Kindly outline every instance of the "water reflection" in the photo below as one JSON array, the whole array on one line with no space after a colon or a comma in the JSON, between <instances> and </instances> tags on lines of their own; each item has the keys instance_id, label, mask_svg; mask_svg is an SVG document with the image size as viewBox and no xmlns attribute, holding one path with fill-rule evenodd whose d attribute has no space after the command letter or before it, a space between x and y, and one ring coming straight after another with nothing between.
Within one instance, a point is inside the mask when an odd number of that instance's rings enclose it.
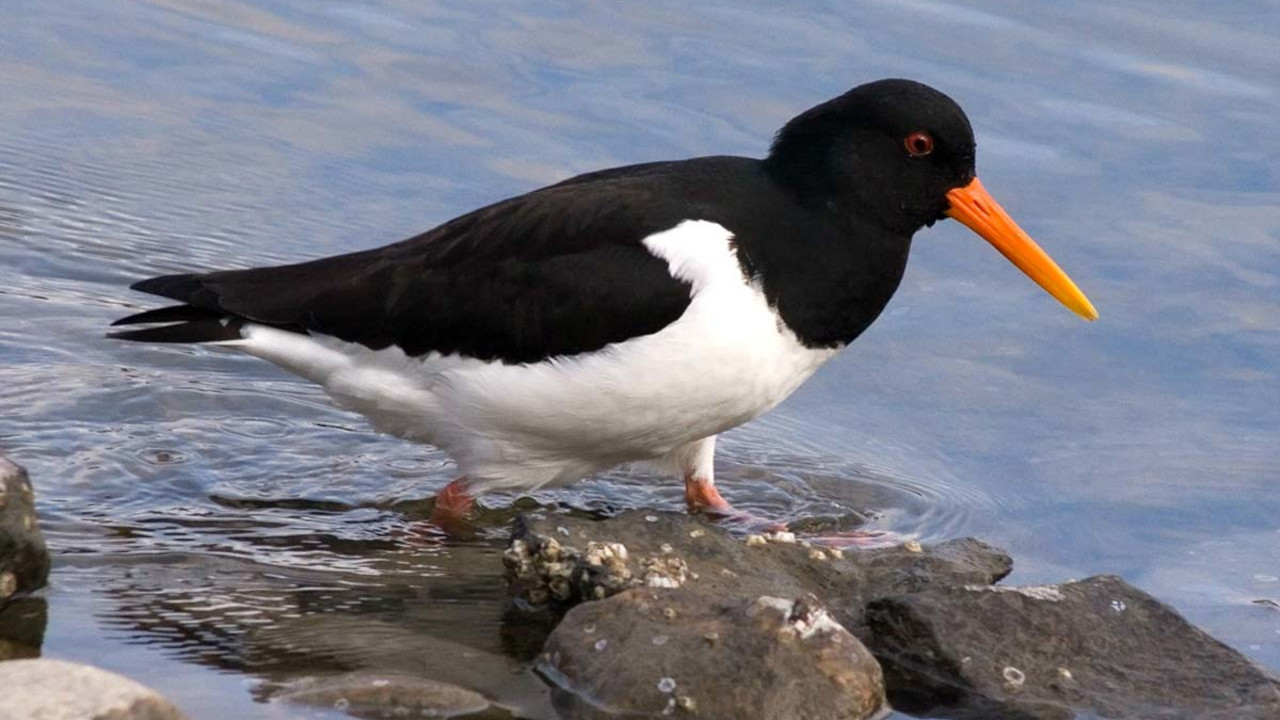
<instances>
[{"instance_id":1,"label":"water reflection","mask_svg":"<svg viewBox=\"0 0 1280 720\"><path fill-rule=\"evenodd\" d=\"M210 545L186 551L140 552L136 549L154 542L144 527L117 536L103 553L63 563L64 577L94 578L100 594L112 600L102 621L127 643L159 646L179 658L221 670L248 674L260 680L254 695L262 701L299 679L357 671L409 673L469 687L528 718L550 718L544 710L545 689L520 660L503 653L502 613L506 606L505 587L501 579L500 540L430 546L381 539L355 540L306 534L274 535L269 532L231 532L241 547ZM209 533L209 524L196 521L189 532ZM173 524L186 525L187 519L173 519Z\"/></svg>"}]
</instances>

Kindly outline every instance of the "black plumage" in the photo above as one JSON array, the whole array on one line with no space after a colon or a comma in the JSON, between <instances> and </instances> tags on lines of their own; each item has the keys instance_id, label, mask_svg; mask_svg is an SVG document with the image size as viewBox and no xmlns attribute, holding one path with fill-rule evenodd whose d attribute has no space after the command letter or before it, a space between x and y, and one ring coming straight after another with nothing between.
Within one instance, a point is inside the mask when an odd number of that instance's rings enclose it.
<instances>
[{"instance_id":1,"label":"black plumage","mask_svg":"<svg viewBox=\"0 0 1280 720\"><path fill-rule=\"evenodd\" d=\"M690 302L690 288L643 245L644 238L688 220L709 220L731 231L743 272L760 285L786 325L809 347L831 347L850 342L877 317L901 280L913 231L943 215L945 191L972 177L973 136L962 111L938 92L907 80L867 84L795 118L781 131L768 158L712 157L629 166L591 173L474 211L415 237L385 247L286 266L164 276L137 282L132 288L186 304L125 317L115 324L178 323L172 326L117 332L122 339L182 342L220 341L234 337L235 323L249 321L291 331L327 334L376 349L396 345L412 356L435 352L517 364L587 352L633 337L657 332L679 318ZM900 136L915 127L922 112L933 125L939 148L924 164L903 154Z\"/></svg>"}]
</instances>

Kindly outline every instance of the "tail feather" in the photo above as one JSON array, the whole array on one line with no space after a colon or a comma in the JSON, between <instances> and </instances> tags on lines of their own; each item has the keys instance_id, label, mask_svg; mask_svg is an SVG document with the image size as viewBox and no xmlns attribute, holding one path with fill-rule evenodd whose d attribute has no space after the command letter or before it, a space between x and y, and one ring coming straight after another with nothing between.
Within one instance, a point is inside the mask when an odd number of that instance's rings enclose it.
<instances>
[{"instance_id":1,"label":"tail feather","mask_svg":"<svg viewBox=\"0 0 1280 720\"><path fill-rule=\"evenodd\" d=\"M133 283L131 289L186 303L192 303L196 296L200 294L204 287L201 281L202 275L193 273L183 273L149 278Z\"/></svg>"},{"instance_id":2,"label":"tail feather","mask_svg":"<svg viewBox=\"0 0 1280 720\"><path fill-rule=\"evenodd\" d=\"M110 325L117 326L135 324L169 323L213 319L221 317L219 313L208 310L187 305L178 305L155 309L127 316L114 321Z\"/></svg>"},{"instance_id":3,"label":"tail feather","mask_svg":"<svg viewBox=\"0 0 1280 720\"><path fill-rule=\"evenodd\" d=\"M108 337L125 340L164 343L198 343L221 342L242 339L240 328L243 322L229 318L209 318L153 327L108 333Z\"/></svg>"},{"instance_id":4,"label":"tail feather","mask_svg":"<svg viewBox=\"0 0 1280 720\"><path fill-rule=\"evenodd\" d=\"M134 283L130 288L189 304L169 306L133 314L114 321L111 326L150 324L157 326L109 333L108 337L125 340L166 343L197 343L222 342L241 338L240 328L244 321L218 309L217 300L203 285L201 275L188 273L155 277Z\"/></svg>"}]
</instances>

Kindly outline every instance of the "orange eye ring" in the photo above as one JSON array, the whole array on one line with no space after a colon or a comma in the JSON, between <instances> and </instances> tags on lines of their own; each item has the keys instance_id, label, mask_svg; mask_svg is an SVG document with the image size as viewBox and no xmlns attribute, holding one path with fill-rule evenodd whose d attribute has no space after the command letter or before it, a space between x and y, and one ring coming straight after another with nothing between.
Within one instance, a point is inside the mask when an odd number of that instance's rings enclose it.
<instances>
[{"instance_id":1,"label":"orange eye ring","mask_svg":"<svg viewBox=\"0 0 1280 720\"><path fill-rule=\"evenodd\" d=\"M908 134L904 140L904 145L908 153L913 157L921 157L929 155L934 150L934 142L932 136L928 133L924 131L918 131Z\"/></svg>"}]
</instances>

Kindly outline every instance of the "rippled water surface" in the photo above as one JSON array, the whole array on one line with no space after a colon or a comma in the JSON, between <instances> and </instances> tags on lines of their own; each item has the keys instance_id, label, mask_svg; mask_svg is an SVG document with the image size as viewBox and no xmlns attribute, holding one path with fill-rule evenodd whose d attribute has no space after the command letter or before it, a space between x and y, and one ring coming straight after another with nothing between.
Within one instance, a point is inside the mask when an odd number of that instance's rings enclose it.
<instances>
[{"instance_id":1,"label":"rippled water surface","mask_svg":"<svg viewBox=\"0 0 1280 720\"><path fill-rule=\"evenodd\" d=\"M139 0L131 3L9 1L0 46L0 447L31 470L55 561L43 654L97 662L159 687L198 718L298 716L261 701L276 683L301 674L361 668L402 669L475 687L531 718L547 717L543 688L524 666L529 640L504 621L499 555L511 498L492 499L493 530L469 542L412 547L400 533L452 473L439 452L375 435L312 388L257 360L201 349L125 344L102 337L108 321L147 302L125 286L155 273L300 260L395 241L474 207L590 168L719 152L758 155L789 115L871 78L908 75L956 96L975 122L983 182L1091 295L1103 318L1088 325L1062 309L955 222L920 233L904 285L879 323L772 415L728 435L721 446L722 483L730 500L766 515L848 521L868 507L872 524L931 539L973 534L1011 549L1016 581L1039 582L1115 572L1164 599L1245 654L1280 670L1280 612L1260 601L1280 599L1280 146L1277 138L1280 7L1270 2L978 3L896 0L849 3L554 3ZM636 471L620 471L534 500L591 510L680 507L680 485Z\"/></svg>"}]
</instances>

